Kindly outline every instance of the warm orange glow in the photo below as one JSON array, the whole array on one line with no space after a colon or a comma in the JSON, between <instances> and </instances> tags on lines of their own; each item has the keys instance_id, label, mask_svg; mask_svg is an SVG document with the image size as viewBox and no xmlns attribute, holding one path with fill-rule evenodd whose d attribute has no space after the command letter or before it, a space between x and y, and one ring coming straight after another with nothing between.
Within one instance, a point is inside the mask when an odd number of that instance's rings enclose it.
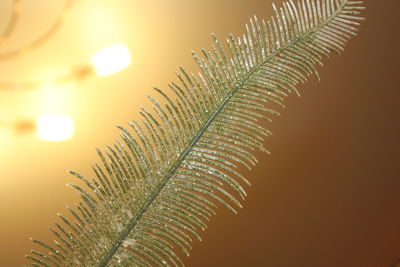
<instances>
[{"instance_id":1,"label":"warm orange glow","mask_svg":"<svg viewBox=\"0 0 400 267\"><path fill-rule=\"evenodd\" d=\"M37 135L39 139L46 141L63 141L69 139L73 136L74 130L74 124L72 119L68 116L60 114L46 114L38 117L37 122Z\"/></svg>"},{"instance_id":2,"label":"warm orange glow","mask_svg":"<svg viewBox=\"0 0 400 267\"><path fill-rule=\"evenodd\" d=\"M97 74L101 76L107 76L118 72L127 67L131 62L131 56L129 51L127 47L123 44L115 44L108 47L102 49L96 52L90 59L91 63L94 67Z\"/></svg>"}]
</instances>

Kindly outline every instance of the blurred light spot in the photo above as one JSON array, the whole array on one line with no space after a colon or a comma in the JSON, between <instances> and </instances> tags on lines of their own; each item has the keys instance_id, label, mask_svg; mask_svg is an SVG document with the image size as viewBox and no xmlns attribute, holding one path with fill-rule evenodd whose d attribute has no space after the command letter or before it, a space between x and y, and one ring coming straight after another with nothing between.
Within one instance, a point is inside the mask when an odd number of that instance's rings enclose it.
<instances>
[{"instance_id":1,"label":"blurred light spot","mask_svg":"<svg viewBox=\"0 0 400 267\"><path fill-rule=\"evenodd\" d=\"M69 116L58 114L46 114L38 117L37 122L37 135L39 139L46 141L63 141L69 139L73 136L74 130L74 125L73 121Z\"/></svg>"},{"instance_id":2,"label":"blurred light spot","mask_svg":"<svg viewBox=\"0 0 400 267\"><path fill-rule=\"evenodd\" d=\"M93 54L90 60L95 69L96 73L101 76L107 76L118 72L122 70L128 66L131 62L131 56L129 51L127 47L123 44L115 44L108 47L102 49Z\"/></svg>"}]
</instances>

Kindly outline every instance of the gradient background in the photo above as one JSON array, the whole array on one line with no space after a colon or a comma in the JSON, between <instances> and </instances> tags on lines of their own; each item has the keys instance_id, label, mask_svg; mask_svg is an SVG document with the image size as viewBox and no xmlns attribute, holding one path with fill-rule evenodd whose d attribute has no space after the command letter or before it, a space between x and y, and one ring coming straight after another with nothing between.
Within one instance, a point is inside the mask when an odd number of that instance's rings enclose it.
<instances>
[{"instance_id":1,"label":"gradient background","mask_svg":"<svg viewBox=\"0 0 400 267\"><path fill-rule=\"evenodd\" d=\"M393 0L368 0L365 15L368 19L362 26L359 37L352 39L342 56L333 55L321 71L321 83L312 77L307 84L300 86L302 97L290 96L284 114L271 125L275 136L266 141L273 156L259 155L260 164L247 175L253 183L243 210L236 216L221 208L203 235L203 242L195 242L191 257L186 260L188 266L199 267L205 266L344 267L377 267L392 266L400 257L400 190L399 69L399 45L398 22L400 2ZM22 92L0 92L0 118L29 118L44 112L62 112L73 117L77 126L75 138L59 143L42 142L29 135L17 136L2 132L0 136L0 267L19 266L24 262L24 256L33 246L28 238L32 236L46 240L53 239L46 227L55 220L57 212L65 212L64 206L77 200L77 195L63 185L76 180L65 172L70 168L90 175L90 164L97 160L94 149L113 142L118 132L114 126L138 117L138 106L150 106L145 94L154 86L165 87L181 64L194 71L194 65L190 56L191 49L210 48L210 33L215 32L224 40L228 33L241 34L252 13L263 19L272 15L271 0L216 0L191 1L175 0L131 1L125 0L106 1L84 0L76 3L67 22L55 36L40 48L17 59L0 62L0 80L18 81L42 79L63 73L83 62L96 50L116 42L125 42L132 51L133 64L121 73L105 78L94 77L79 85L70 85L50 91ZM12 49L35 38L50 25L63 4L61 0L24 0L20 23L12 39L1 51ZM5 26L9 13L11 0L0 0L0 28Z\"/></svg>"}]
</instances>

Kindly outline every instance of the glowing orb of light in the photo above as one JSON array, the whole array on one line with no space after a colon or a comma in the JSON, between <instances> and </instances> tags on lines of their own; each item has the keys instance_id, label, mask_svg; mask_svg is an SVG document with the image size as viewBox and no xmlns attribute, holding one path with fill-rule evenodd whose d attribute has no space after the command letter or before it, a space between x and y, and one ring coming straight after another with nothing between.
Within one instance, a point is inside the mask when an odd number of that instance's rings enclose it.
<instances>
[{"instance_id":1,"label":"glowing orb of light","mask_svg":"<svg viewBox=\"0 0 400 267\"><path fill-rule=\"evenodd\" d=\"M108 47L102 49L93 54L90 61L94 68L96 72L99 76L107 76L118 72L122 70L128 66L131 62L131 56L129 51L127 47L123 44L115 44Z\"/></svg>"},{"instance_id":2,"label":"glowing orb of light","mask_svg":"<svg viewBox=\"0 0 400 267\"><path fill-rule=\"evenodd\" d=\"M74 122L69 116L60 114L45 114L38 117L36 123L37 131L37 135L39 139L46 141L63 141L69 139L73 136L74 132Z\"/></svg>"}]
</instances>

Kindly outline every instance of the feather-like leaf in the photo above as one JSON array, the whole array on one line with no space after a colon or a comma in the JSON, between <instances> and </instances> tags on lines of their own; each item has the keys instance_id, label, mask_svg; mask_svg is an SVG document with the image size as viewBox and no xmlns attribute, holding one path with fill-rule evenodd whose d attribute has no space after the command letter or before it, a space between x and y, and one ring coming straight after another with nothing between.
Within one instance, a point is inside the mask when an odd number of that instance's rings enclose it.
<instances>
[{"instance_id":1,"label":"feather-like leaf","mask_svg":"<svg viewBox=\"0 0 400 267\"><path fill-rule=\"evenodd\" d=\"M291 0L280 8L273 6L274 16L268 21L260 21L255 16L246 27L242 37L229 36L226 51L216 35L212 35L213 42L212 52L202 51L202 58L192 53L201 70L197 76L181 68L177 74L178 82L171 83L168 90L154 88L160 99L149 97L155 109L152 113L142 108L140 112L141 122L131 121L128 127L118 127L121 131L121 140L104 151L97 150L102 164L93 166L95 178L89 179L76 172L70 172L86 184L86 188L76 185L69 185L80 194L82 201L69 209L70 216L59 215L62 222L50 227L56 238L55 245L49 245L36 239L32 240L41 247L41 251L34 250L27 256L33 266L184 266L178 250L189 256L192 239L200 239L199 230L204 230L219 203L236 213L246 195L243 185L250 183L235 168L242 166L249 168L257 163L253 150L268 152L263 146L264 137L272 135L263 122L280 113L273 108L281 108L288 93L297 92L296 86L313 74L318 75L316 64L322 65L321 60L332 52L340 53L350 36L355 35L361 18L362 1L340 0L302 0L296 4Z\"/></svg>"}]
</instances>

